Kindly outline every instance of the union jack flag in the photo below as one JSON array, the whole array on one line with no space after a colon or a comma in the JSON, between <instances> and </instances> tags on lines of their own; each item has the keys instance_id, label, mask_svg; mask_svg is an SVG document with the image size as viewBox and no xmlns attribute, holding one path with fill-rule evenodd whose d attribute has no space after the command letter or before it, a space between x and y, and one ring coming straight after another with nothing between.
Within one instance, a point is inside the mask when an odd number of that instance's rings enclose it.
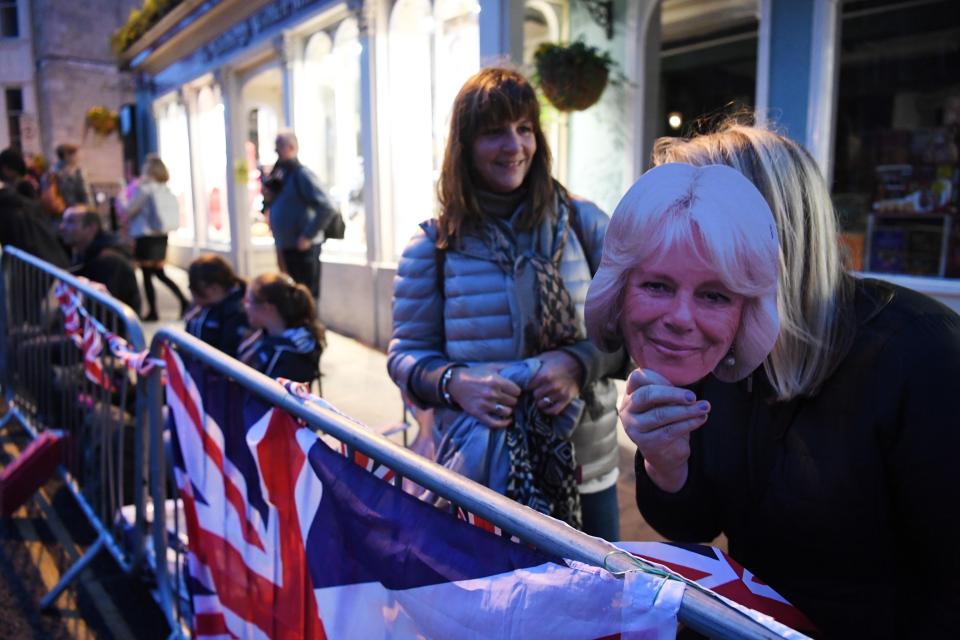
<instances>
[{"instance_id":1,"label":"union jack flag","mask_svg":"<svg viewBox=\"0 0 960 640\"><path fill-rule=\"evenodd\" d=\"M103 349L103 341L100 333L92 320L88 317L84 325L82 340L82 347L85 375L90 381L101 386L109 391L115 391L115 387L100 361L100 355Z\"/></svg>"},{"instance_id":2,"label":"union jack flag","mask_svg":"<svg viewBox=\"0 0 960 640\"><path fill-rule=\"evenodd\" d=\"M517 637L593 638L632 634L653 640L674 638L683 584L638 571L618 578L603 569L558 558L479 528L406 493L330 447L310 429L227 380L192 363L188 365L170 348L163 353L168 375L167 400L170 411L176 485L184 507L189 544L186 577L192 604L192 626L198 638L440 638Z\"/></svg>"},{"instance_id":3,"label":"union jack flag","mask_svg":"<svg viewBox=\"0 0 960 640\"><path fill-rule=\"evenodd\" d=\"M807 631L815 631L816 627L807 617L772 588L717 548L705 545L655 542L622 542L617 545L641 558L660 564L730 600L770 616L779 622L792 628Z\"/></svg>"}]
</instances>

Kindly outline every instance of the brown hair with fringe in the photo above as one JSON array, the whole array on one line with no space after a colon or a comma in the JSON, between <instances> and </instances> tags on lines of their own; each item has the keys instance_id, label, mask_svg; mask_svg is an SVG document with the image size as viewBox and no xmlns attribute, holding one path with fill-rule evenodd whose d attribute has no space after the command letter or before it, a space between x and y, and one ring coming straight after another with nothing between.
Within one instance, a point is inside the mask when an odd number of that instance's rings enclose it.
<instances>
[{"instance_id":1,"label":"brown hair with fringe","mask_svg":"<svg viewBox=\"0 0 960 640\"><path fill-rule=\"evenodd\" d=\"M529 230L539 224L555 199L555 188L551 173L551 154L541 127L539 104L533 87L521 74L506 68L485 68L467 80L454 100L451 116L449 133L438 188L438 198L440 205L437 247L447 248L461 233L476 230L484 217L476 197L477 181L472 162L472 146L477 137L487 129L529 118L533 128L536 144L536 150L524 183L528 191L526 206L517 221L519 228Z\"/></svg>"},{"instance_id":2,"label":"brown hair with fringe","mask_svg":"<svg viewBox=\"0 0 960 640\"><path fill-rule=\"evenodd\" d=\"M246 282L235 273L231 265L221 256L214 254L204 254L193 260L188 267L188 277L189 289L194 292L199 292L211 285L217 285L228 291L237 285L246 286Z\"/></svg>"},{"instance_id":3,"label":"brown hair with fringe","mask_svg":"<svg viewBox=\"0 0 960 640\"><path fill-rule=\"evenodd\" d=\"M294 281L288 275L280 273L266 273L258 276L250 282L248 295L258 302L270 304L274 306L287 328L303 327L309 330L321 350L325 349L325 328L316 320L316 306L312 295L307 287Z\"/></svg>"}]
</instances>

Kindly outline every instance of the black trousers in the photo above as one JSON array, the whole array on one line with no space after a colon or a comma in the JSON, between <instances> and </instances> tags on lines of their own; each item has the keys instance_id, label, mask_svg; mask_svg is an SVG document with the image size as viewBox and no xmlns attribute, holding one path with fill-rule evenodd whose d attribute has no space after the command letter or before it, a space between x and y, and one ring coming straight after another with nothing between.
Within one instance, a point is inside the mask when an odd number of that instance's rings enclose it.
<instances>
[{"instance_id":1,"label":"black trousers","mask_svg":"<svg viewBox=\"0 0 960 640\"><path fill-rule=\"evenodd\" d=\"M283 249L282 254L287 272L295 282L303 284L309 289L319 307L320 300L321 262L320 263L321 244L317 243L312 245L309 249L302 251L298 249Z\"/></svg>"}]
</instances>

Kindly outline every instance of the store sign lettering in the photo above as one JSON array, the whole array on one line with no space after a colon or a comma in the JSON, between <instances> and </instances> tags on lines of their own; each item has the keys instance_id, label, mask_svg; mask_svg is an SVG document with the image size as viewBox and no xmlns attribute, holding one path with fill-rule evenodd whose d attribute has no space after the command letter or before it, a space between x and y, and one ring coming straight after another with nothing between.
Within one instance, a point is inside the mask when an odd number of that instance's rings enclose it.
<instances>
[{"instance_id":1,"label":"store sign lettering","mask_svg":"<svg viewBox=\"0 0 960 640\"><path fill-rule=\"evenodd\" d=\"M230 28L212 41L202 49L203 61L208 62L227 53L246 46L259 34L322 0L280 0L264 7L252 16Z\"/></svg>"}]
</instances>

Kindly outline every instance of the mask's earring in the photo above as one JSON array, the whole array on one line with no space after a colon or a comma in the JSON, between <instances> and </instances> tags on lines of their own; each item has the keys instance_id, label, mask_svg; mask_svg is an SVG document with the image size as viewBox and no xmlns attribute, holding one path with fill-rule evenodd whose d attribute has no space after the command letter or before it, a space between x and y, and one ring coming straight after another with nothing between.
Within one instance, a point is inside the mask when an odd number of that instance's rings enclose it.
<instances>
[{"instance_id":1,"label":"mask's earring","mask_svg":"<svg viewBox=\"0 0 960 640\"><path fill-rule=\"evenodd\" d=\"M734 352L732 346L726 357L722 361L723 366L731 368L736 364L736 360Z\"/></svg>"}]
</instances>

